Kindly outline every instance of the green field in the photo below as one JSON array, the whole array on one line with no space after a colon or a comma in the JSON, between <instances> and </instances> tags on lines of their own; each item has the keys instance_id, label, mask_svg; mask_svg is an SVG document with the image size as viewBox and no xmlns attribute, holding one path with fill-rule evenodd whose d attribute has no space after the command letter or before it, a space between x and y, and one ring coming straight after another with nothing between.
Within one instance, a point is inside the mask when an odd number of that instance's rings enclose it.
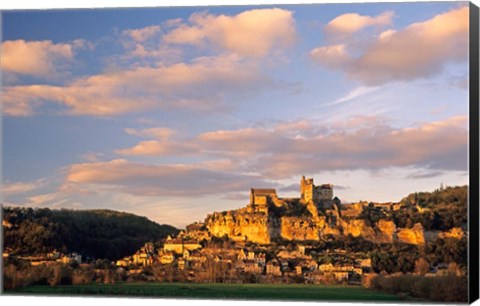
<instances>
[{"instance_id":1,"label":"green field","mask_svg":"<svg viewBox=\"0 0 480 306\"><path fill-rule=\"evenodd\" d=\"M209 284L177 283L124 283L120 284L108 285L99 284L64 286L32 286L15 290L10 290L3 293L7 294L36 295L108 295L161 297L210 298L252 299L256 300L296 300L311 301L315 300L358 301L397 301L401 299L400 297L359 287L345 286L329 286L294 284L290 285L255 284Z\"/></svg>"}]
</instances>

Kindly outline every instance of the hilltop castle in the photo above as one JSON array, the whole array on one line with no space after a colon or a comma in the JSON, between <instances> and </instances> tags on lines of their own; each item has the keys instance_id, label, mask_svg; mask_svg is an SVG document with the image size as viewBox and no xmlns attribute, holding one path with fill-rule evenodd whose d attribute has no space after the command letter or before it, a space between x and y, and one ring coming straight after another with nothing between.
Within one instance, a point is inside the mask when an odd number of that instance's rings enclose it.
<instances>
[{"instance_id":1,"label":"hilltop castle","mask_svg":"<svg viewBox=\"0 0 480 306\"><path fill-rule=\"evenodd\" d=\"M300 198L302 202L307 203L312 202L320 206L320 208L327 209L331 209L333 205L333 185L329 184L324 184L320 186L315 186L314 183L313 178L306 178L303 175L300 184L300 190L301 198Z\"/></svg>"},{"instance_id":2,"label":"hilltop castle","mask_svg":"<svg viewBox=\"0 0 480 306\"><path fill-rule=\"evenodd\" d=\"M303 175L300 182L300 198L280 198L278 197L275 189L268 189L250 188L250 201L247 207L247 211L251 213L263 213L268 214L268 205L273 203L276 207L280 207L285 204L285 201L297 200L304 205L314 205L320 209L332 209L334 204L333 197L333 185L329 184L324 184L319 186L315 186L313 178L306 178Z\"/></svg>"},{"instance_id":3,"label":"hilltop castle","mask_svg":"<svg viewBox=\"0 0 480 306\"><path fill-rule=\"evenodd\" d=\"M262 244L269 244L274 241L282 240L291 241L317 241L327 237L344 237L348 236L359 237L377 243L391 243L398 241L405 243L420 245L425 243L426 237L422 225L417 223L413 228L398 228L392 220L383 219L373 222L361 217L363 211L368 210L387 216L396 207L390 203L376 203L361 202L350 205L341 205L340 199L333 194L333 185L327 184L315 186L313 178L306 178L302 176L300 182L299 197L279 197L276 190L271 188L251 188L249 203L244 207L238 209L212 213L207 215L204 222L193 224L187 227L188 231L187 235L198 240L226 236L236 242L252 242Z\"/></svg>"}]
</instances>

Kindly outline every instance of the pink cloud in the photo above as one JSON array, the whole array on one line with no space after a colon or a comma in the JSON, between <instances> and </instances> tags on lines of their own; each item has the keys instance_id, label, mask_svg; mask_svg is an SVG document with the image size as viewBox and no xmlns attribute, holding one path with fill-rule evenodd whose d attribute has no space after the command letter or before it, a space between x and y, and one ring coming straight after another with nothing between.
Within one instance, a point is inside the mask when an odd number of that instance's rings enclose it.
<instances>
[{"instance_id":1,"label":"pink cloud","mask_svg":"<svg viewBox=\"0 0 480 306\"><path fill-rule=\"evenodd\" d=\"M4 72L8 72L26 75L39 76L43 77L58 74L57 68L58 64L68 62L72 60L74 56L73 49L78 46L78 42L73 44L65 43L56 44L49 40L38 41L13 40L15 41L4 41L1 46L1 67Z\"/></svg>"},{"instance_id":2,"label":"pink cloud","mask_svg":"<svg viewBox=\"0 0 480 306\"><path fill-rule=\"evenodd\" d=\"M54 102L67 108L67 113L78 115L111 116L157 108L166 110L177 109L186 109L191 111L220 110L225 106L227 95L236 95L228 100L240 99L273 85L269 78L261 74L256 67L242 61L235 56L210 57L198 58L191 63L179 63L171 65L161 65L154 67L139 67L95 75L75 80L64 86L42 85L7 86L2 93L5 114L13 116L23 116L33 114L36 107L42 103Z\"/></svg>"},{"instance_id":3,"label":"pink cloud","mask_svg":"<svg viewBox=\"0 0 480 306\"><path fill-rule=\"evenodd\" d=\"M8 196L25 193L28 192L35 190L41 187L45 184L44 180L36 180L38 181L28 182L6 182L2 184L2 192L4 196Z\"/></svg>"},{"instance_id":4,"label":"pink cloud","mask_svg":"<svg viewBox=\"0 0 480 306\"><path fill-rule=\"evenodd\" d=\"M130 148L118 150L116 152L117 154L129 156L151 156L174 155L190 155L194 154L198 152L198 148L194 145L185 143L172 142L168 140L159 141L155 140L149 140L147 141L142 141Z\"/></svg>"},{"instance_id":5,"label":"pink cloud","mask_svg":"<svg viewBox=\"0 0 480 306\"><path fill-rule=\"evenodd\" d=\"M345 36L349 36L367 27L383 27L391 25L394 13L390 11L388 11L373 17L369 16L362 15L355 13L349 13L341 15L335 18L328 23L324 28L325 32L330 39L333 35L337 39L340 37L345 39Z\"/></svg>"},{"instance_id":6,"label":"pink cloud","mask_svg":"<svg viewBox=\"0 0 480 306\"><path fill-rule=\"evenodd\" d=\"M370 116L355 118L335 125L335 130L314 122L280 123L272 127L258 128L247 128L235 130L221 130L202 133L187 141L174 138L162 141L151 140L152 148L146 146L149 142L144 140L132 148L116 151L120 153L130 153L136 155L168 155L193 154L199 158L208 160L214 157L219 161L207 161L197 165L206 169L258 174L266 178L288 178L304 174L332 170L381 169L392 167L408 167L417 166L440 170L463 170L466 166L466 155L468 142L467 118L462 116L449 118L445 120L421 124L410 128L400 129L389 126L385 120ZM187 144L187 149L182 148Z\"/></svg>"},{"instance_id":7,"label":"pink cloud","mask_svg":"<svg viewBox=\"0 0 480 306\"><path fill-rule=\"evenodd\" d=\"M137 29L132 29L124 30L122 33L125 35L130 37L137 42L143 42L152 37L156 35L161 32L161 27L158 25L154 25L146 27Z\"/></svg>"},{"instance_id":8,"label":"pink cloud","mask_svg":"<svg viewBox=\"0 0 480 306\"><path fill-rule=\"evenodd\" d=\"M207 170L194 165L154 165L130 162L122 159L112 160L113 161L75 164L69 167L66 179L66 184L95 184L109 187L122 192L145 196L184 196L188 197L248 190L252 186L272 186L257 177L218 171Z\"/></svg>"},{"instance_id":9,"label":"pink cloud","mask_svg":"<svg viewBox=\"0 0 480 306\"><path fill-rule=\"evenodd\" d=\"M295 22L292 12L284 9L272 8L274 9L258 9L245 11L234 16L230 16L222 15L216 16L205 13L200 13L192 14L189 20L191 25L182 24L165 35L164 40L169 43L180 44L201 45L207 43L211 44L216 47L233 52L243 56L260 57L264 56L274 49L287 47L293 43L296 37Z\"/></svg>"},{"instance_id":10,"label":"pink cloud","mask_svg":"<svg viewBox=\"0 0 480 306\"><path fill-rule=\"evenodd\" d=\"M469 28L468 7L464 6L438 15L426 21L411 24L405 28L397 31L391 30L384 31L374 40L367 43L368 47L359 55L355 55L352 51L355 46L350 46L348 40L341 44L329 46L323 46L313 49L310 53L311 58L316 62L328 68L344 71L349 77L371 86L397 80L408 80L430 76L441 71L446 63L466 62L468 54L468 38Z\"/></svg>"}]
</instances>

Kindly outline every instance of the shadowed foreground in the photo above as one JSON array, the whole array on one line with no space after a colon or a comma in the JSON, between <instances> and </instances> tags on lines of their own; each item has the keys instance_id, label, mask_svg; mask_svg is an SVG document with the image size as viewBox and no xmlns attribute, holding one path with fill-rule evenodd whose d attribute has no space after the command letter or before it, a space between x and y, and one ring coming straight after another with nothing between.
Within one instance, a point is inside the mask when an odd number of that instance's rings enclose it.
<instances>
[{"instance_id":1,"label":"shadowed foreground","mask_svg":"<svg viewBox=\"0 0 480 306\"><path fill-rule=\"evenodd\" d=\"M6 291L7 294L67 295L112 295L156 297L184 297L207 298L221 298L271 300L329 300L378 301L399 301L400 297L359 287L329 286L307 285L233 284L192 284L170 283L127 283L123 284L107 285L100 284L65 286L33 286Z\"/></svg>"}]
</instances>

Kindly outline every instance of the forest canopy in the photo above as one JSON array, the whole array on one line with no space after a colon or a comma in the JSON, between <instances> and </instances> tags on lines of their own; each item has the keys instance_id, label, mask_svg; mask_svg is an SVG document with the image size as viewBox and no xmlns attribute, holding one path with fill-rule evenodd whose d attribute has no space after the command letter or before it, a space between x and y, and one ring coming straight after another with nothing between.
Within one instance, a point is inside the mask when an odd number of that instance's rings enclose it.
<instances>
[{"instance_id":1,"label":"forest canopy","mask_svg":"<svg viewBox=\"0 0 480 306\"><path fill-rule=\"evenodd\" d=\"M92 258L106 258L113 260L132 254L146 242L159 240L179 232L175 227L168 225L160 225L143 217L132 214L107 210L51 210L47 208L34 208L3 207L3 219L11 225L4 227L4 249L10 249L12 254L18 255L50 252L55 249L64 253L76 252Z\"/></svg>"}]
</instances>

